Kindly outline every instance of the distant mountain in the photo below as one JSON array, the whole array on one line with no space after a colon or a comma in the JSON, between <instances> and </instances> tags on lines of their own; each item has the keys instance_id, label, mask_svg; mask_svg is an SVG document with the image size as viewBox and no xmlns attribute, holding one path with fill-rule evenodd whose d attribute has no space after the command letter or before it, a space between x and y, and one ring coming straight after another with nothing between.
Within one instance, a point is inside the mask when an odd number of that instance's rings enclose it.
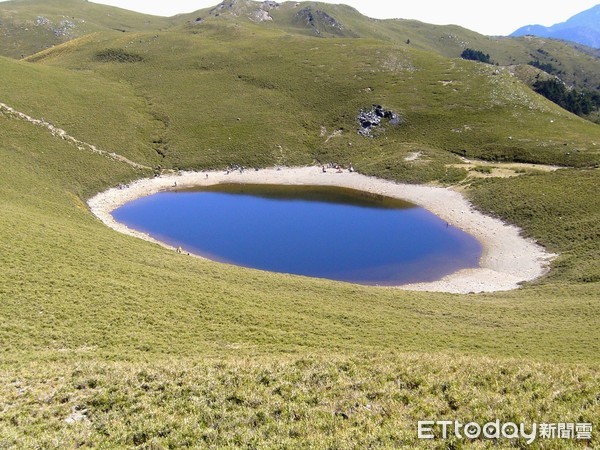
<instances>
[{"instance_id":1,"label":"distant mountain","mask_svg":"<svg viewBox=\"0 0 600 450\"><path fill-rule=\"evenodd\" d=\"M554 25L550 27L546 27L539 25L531 25L522 27L510 35L514 37L529 35L559 39L570 41L578 43L595 48L600 48L600 3L590 9L575 15L565 22Z\"/></svg>"}]
</instances>

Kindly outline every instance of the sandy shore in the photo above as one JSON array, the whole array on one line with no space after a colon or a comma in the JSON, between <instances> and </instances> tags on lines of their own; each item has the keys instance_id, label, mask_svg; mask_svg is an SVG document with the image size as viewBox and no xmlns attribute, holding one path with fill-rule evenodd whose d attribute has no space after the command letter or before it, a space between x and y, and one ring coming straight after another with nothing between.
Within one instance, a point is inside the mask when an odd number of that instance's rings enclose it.
<instances>
[{"instance_id":1,"label":"sandy shore","mask_svg":"<svg viewBox=\"0 0 600 450\"><path fill-rule=\"evenodd\" d=\"M345 187L403 199L426 208L451 224L469 233L478 239L484 249L479 268L462 270L447 276L438 281L399 286L398 289L453 293L490 292L517 289L522 282L534 280L547 272L550 260L556 255L548 253L533 241L521 237L518 227L506 225L501 221L475 211L467 200L458 192L448 189L428 186L400 184L354 173L337 173L332 168L324 174L319 166L295 168L252 170L227 174L223 172L183 172L177 175L165 175L155 178L139 180L126 187L110 189L95 196L87 202L92 212L111 228L126 234L154 242L168 248L173 248L157 241L146 234L131 229L115 221L111 214L113 210L132 200L164 190L209 185L226 182L303 185L321 185Z\"/></svg>"}]
</instances>

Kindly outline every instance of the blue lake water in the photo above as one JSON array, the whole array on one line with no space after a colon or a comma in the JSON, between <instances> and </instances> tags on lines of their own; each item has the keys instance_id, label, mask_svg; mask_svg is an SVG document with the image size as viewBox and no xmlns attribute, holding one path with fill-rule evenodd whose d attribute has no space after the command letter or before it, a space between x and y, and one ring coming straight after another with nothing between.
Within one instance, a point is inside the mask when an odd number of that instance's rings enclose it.
<instances>
[{"instance_id":1,"label":"blue lake water","mask_svg":"<svg viewBox=\"0 0 600 450\"><path fill-rule=\"evenodd\" d=\"M113 217L118 221L186 251L222 262L265 270L365 284L398 285L407 283L433 281L460 269L477 267L482 249L475 238L450 225L425 209L403 201L347 189L309 186L286 186L229 184L213 186L199 190L163 192L133 201L113 211Z\"/></svg>"}]
</instances>

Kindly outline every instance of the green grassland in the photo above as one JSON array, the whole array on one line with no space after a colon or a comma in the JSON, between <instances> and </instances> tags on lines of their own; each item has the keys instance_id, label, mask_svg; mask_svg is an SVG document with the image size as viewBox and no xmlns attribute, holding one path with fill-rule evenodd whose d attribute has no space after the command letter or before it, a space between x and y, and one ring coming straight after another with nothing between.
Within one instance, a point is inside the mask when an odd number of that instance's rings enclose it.
<instances>
[{"instance_id":1,"label":"green grassland","mask_svg":"<svg viewBox=\"0 0 600 450\"><path fill-rule=\"evenodd\" d=\"M402 45L379 36L318 38L303 30L214 18L193 26L185 16L173 29L129 32L98 31L50 48L23 61L0 59L0 101L68 131L75 137L153 168L220 169L231 163L258 166L309 164L318 161L352 162L359 171L395 180L459 186L478 208L524 228L524 233L560 255L547 276L518 290L492 294L449 295L399 291L245 269L189 257L108 229L89 212L85 201L101 190L151 174L78 147L14 116L0 112L0 448L585 448L574 441L546 441L527 447L523 441L417 441L416 420L451 418L465 421L592 422L595 432L590 448L599 447L600 411L600 202L598 198L600 127L570 114L535 94L506 69L453 59L423 47ZM551 173L528 171L515 178L470 179L459 165L462 157L553 164L566 167ZM380 103L403 117L400 127L385 125L373 139L357 135L357 111ZM350 24L351 8L331 10ZM416 162L403 159L414 151L423 153Z\"/></svg>"},{"instance_id":2,"label":"green grassland","mask_svg":"<svg viewBox=\"0 0 600 450\"><path fill-rule=\"evenodd\" d=\"M259 3L248 0L227 1L224 8L210 8L169 18L156 17L92 3L85 0L14 0L0 3L0 22L2 26L0 37L0 55L16 58L23 58L43 50L97 31L113 30L122 33L141 31L171 30L183 27L205 30L224 36L224 24L229 23L231 32L239 28L240 18L246 27L254 22L258 31L268 30L297 35L342 38L363 38L392 43L400 47L410 47L454 58L458 57L465 48L473 48L489 54L493 62L502 66L523 65L535 61L554 66L561 79L571 86L596 90L600 84L600 67L597 50L555 40L530 37L517 38L487 37L455 25L436 26L412 20L378 20L367 18L354 9L345 5L320 4L315 2L283 2L276 8L264 8L273 20L259 21L256 14L261 8ZM308 10L317 16L312 24L298 18L301 10ZM326 20L318 17L323 13L333 19L335 27ZM73 27L61 25L65 20L72 23ZM48 20L40 22L40 18Z\"/></svg>"},{"instance_id":3,"label":"green grassland","mask_svg":"<svg viewBox=\"0 0 600 450\"><path fill-rule=\"evenodd\" d=\"M91 32L113 30L120 32L151 30L169 26L169 20L165 18L141 14L114 7L109 7L84 0L15 0L0 3L0 55L16 58L21 58L85 35Z\"/></svg>"},{"instance_id":4,"label":"green grassland","mask_svg":"<svg viewBox=\"0 0 600 450\"><path fill-rule=\"evenodd\" d=\"M176 31L159 34L96 34L41 53L31 58L37 65L66 67L79 72L90 72L130 87L133 95L145 101L149 113L159 122L154 130L160 134L145 138L159 153L164 167L221 167L229 162L251 166L272 164L274 159L280 164L301 164L318 160L356 161L367 170L392 171L386 167L396 165L398 144L437 155L443 150L445 156L431 159L432 170L439 176L440 164L453 162L447 151L460 155L500 161L515 161L589 167L598 164L598 127L567 113L535 94L507 71L472 62L440 57L430 53L370 40L325 40L261 30L261 35L252 26L235 30L237 37L229 42L220 35ZM406 123L399 128L388 127L378 140L357 139L357 111L376 103L398 112ZM109 47L143 57L143 61L130 63L97 61L96 55ZM44 112L47 117L60 124L68 112L58 107ZM340 135L328 140L321 133L323 127L330 133L341 131ZM70 115L83 116L86 112L71 111ZM36 88L30 95L44 97ZM147 157L150 162L157 158L155 154Z\"/></svg>"},{"instance_id":5,"label":"green grassland","mask_svg":"<svg viewBox=\"0 0 600 450\"><path fill-rule=\"evenodd\" d=\"M351 7L344 5L321 4L313 2L284 2L277 8L267 10L274 20L260 22L256 28L276 30L311 36L342 38L364 38L393 43L400 47L409 47L436 53L446 57L457 58L467 48L479 50L489 55L493 63L505 66L521 65L536 61L547 64L552 64L560 74L561 79L571 86L581 87L597 90L600 85L600 64L598 60L598 51L562 41L532 37L512 38L482 35L456 25L436 26L413 20L400 19L392 20L379 20L367 18ZM205 28L232 18L236 19L241 17L256 21L255 13L258 8L256 3L244 0L237 0L228 8L215 11L211 8L173 18L173 24L191 23L193 28ZM316 18L311 24L298 19L299 12L308 8ZM319 12L326 14L336 22L338 27L333 27L324 19L318 20ZM204 21L198 25L195 21L201 17Z\"/></svg>"}]
</instances>

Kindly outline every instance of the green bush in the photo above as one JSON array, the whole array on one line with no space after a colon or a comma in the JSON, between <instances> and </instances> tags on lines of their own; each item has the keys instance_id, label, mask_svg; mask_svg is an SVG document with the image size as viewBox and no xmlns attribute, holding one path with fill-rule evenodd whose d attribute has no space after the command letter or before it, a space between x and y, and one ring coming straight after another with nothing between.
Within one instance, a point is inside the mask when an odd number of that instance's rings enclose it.
<instances>
[{"instance_id":1,"label":"green bush","mask_svg":"<svg viewBox=\"0 0 600 450\"><path fill-rule=\"evenodd\" d=\"M114 62L129 63L140 62L144 60L142 56L138 54L129 52L123 49L117 48L109 48L104 50L98 51L95 55L95 60L103 62Z\"/></svg>"},{"instance_id":2,"label":"green bush","mask_svg":"<svg viewBox=\"0 0 600 450\"><path fill-rule=\"evenodd\" d=\"M481 51L468 48L461 53L461 58L468 60L478 61L486 63L491 65L490 54L485 54Z\"/></svg>"},{"instance_id":3,"label":"green bush","mask_svg":"<svg viewBox=\"0 0 600 450\"><path fill-rule=\"evenodd\" d=\"M471 170L485 174L491 174L492 172L492 167L488 166L476 166Z\"/></svg>"}]
</instances>

